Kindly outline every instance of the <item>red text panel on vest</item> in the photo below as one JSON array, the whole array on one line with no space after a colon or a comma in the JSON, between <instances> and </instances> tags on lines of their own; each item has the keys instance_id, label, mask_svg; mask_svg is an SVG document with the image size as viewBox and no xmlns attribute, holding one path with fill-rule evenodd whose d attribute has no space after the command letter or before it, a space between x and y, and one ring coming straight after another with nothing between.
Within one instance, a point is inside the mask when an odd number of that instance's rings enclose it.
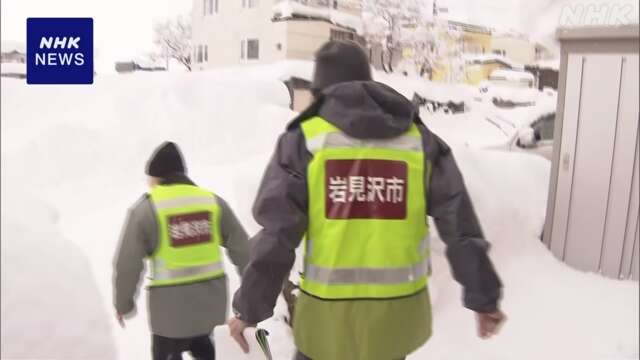
<instances>
[{"instance_id":1,"label":"red text panel on vest","mask_svg":"<svg viewBox=\"0 0 640 360\"><path fill-rule=\"evenodd\" d=\"M172 247L177 247L208 242L212 240L211 229L211 213L206 211L204 212L200 212L170 216L168 221L170 242Z\"/></svg>"},{"instance_id":2,"label":"red text panel on vest","mask_svg":"<svg viewBox=\"0 0 640 360\"><path fill-rule=\"evenodd\" d=\"M405 219L407 211L407 192L408 170L407 164L403 161L368 159L360 159L356 160L327 160L325 164L325 216L329 219Z\"/></svg>"}]
</instances>

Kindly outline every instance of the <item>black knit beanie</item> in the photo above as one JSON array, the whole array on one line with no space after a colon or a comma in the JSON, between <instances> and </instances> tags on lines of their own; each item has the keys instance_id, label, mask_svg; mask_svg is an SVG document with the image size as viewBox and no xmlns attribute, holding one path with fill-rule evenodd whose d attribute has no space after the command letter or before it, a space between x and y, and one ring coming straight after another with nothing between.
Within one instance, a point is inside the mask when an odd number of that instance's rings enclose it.
<instances>
[{"instance_id":1,"label":"black knit beanie","mask_svg":"<svg viewBox=\"0 0 640 360\"><path fill-rule=\"evenodd\" d=\"M368 81L372 80L371 70L367 54L360 45L352 41L328 41L315 53L315 68L311 88L313 92L318 92L332 85L343 82L354 81Z\"/></svg>"},{"instance_id":2,"label":"black knit beanie","mask_svg":"<svg viewBox=\"0 0 640 360\"><path fill-rule=\"evenodd\" d=\"M146 170L146 174L155 177L163 178L171 174L180 173L185 173L186 171L183 157L177 145L173 142L165 141L156 149L147 163Z\"/></svg>"}]
</instances>

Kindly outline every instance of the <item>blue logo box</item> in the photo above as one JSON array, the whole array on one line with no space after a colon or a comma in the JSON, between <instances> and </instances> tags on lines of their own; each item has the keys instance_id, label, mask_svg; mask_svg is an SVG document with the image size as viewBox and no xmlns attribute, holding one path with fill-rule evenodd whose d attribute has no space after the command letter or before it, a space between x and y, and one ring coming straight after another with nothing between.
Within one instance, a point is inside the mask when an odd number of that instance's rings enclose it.
<instances>
[{"instance_id":1,"label":"blue logo box","mask_svg":"<svg viewBox=\"0 0 640 360\"><path fill-rule=\"evenodd\" d=\"M27 84L93 84L93 18L27 18Z\"/></svg>"}]
</instances>

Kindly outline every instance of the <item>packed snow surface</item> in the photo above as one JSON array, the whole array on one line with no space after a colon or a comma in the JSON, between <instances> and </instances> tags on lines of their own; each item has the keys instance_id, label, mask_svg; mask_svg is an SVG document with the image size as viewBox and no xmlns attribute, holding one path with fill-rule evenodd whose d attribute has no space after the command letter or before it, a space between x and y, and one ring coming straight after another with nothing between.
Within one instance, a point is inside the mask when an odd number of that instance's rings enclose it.
<instances>
[{"instance_id":1,"label":"packed snow surface","mask_svg":"<svg viewBox=\"0 0 640 360\"><path fill-rule=\"evenodd\" d=\"M141 73L124 76L98 76L92 86L27 86L23 80L3 79L1 84L2 192L2 357L38 358L45 354L55 359L98 358L94 354L103 350L107 359L115 344L119 359L149 359L150 339L147 323L145 290L141 290L137 303L139 313L121 330L112 314L112 261L127 208L145 191L144 164L154 148L163 140L175 140L183 149L190 175L197 183L218 193L230 203L250 233L258 231L250 210L263 171L277 138L294 114L288 107L288 93L280 78L285 72L280 64L249 69L184 73ZM434 273L429 286L439 294L434 302L434 335L430 341L407 359L473 360L570 359L591 360L638 359L638 282L607 279L594 274L577 272L554 258L538 239L543 227L549 175L549 161L531 155L476 149L450 141L488 240L493 244L491 256L504 283L503 308L509 319L498 337L484 342L475 336L474 314L461 306L461 289L450 276L441 241L433 239ZM260 325L270 331L270 340L275 359L290 359L294 350L290 331L283 322L284 307L281 299L274 317ZM230 290L235 291L240 281L233 271L229 271ZM487 104L470 109L481 120ZM411 83L420 84L422 80L396 81L410 91ZM438 85L427 83L430 91L437 93ZM425 114L424 119L428 125L435 119ZM453 135L441 133L445 140Z\"/></svg>"}]
</instances>

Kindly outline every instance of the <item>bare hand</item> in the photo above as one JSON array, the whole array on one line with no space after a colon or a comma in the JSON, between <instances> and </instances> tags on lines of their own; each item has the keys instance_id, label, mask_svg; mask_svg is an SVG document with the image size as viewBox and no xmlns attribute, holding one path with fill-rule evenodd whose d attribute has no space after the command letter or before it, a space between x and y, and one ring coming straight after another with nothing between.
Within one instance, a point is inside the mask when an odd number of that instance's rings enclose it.
<instances>
[{"instance_id":1,"label":"bare hand","mask_svg":"<svg viewBox=\"0 0 640 360\"><path fill-rule=\"evenodd\" d=\"M483 339L487 339L494 335L496 335L500 329L500 328L506 319L505 315L502 311L498 310L492 313L476 313L478 336Z\"/></svg>"},{"instance_id":2,"label":"bare hand","mask_svg":"<svg viewBox=\"0 0 640 360\"><path fill-rule=\"evenodd\" d=\"M116 314L116 319L117 319L119 323L122 328L125 328L124 316L121 314Z\"/></svg>"},{"instance_id":3,"label":"bare hand","mask_svg":"<svg viewBox=\"0 0 640 360\"><path fill-rule=\"evenodd\" d=\"M227 323L229 327L231 337L239 344L242 349L244 353L249 353L249 346L244 336L243 331L248 327L252 327L256 326L247 323L240 319L234 317L229 319Z\"/></svg>"}]
</instances>

